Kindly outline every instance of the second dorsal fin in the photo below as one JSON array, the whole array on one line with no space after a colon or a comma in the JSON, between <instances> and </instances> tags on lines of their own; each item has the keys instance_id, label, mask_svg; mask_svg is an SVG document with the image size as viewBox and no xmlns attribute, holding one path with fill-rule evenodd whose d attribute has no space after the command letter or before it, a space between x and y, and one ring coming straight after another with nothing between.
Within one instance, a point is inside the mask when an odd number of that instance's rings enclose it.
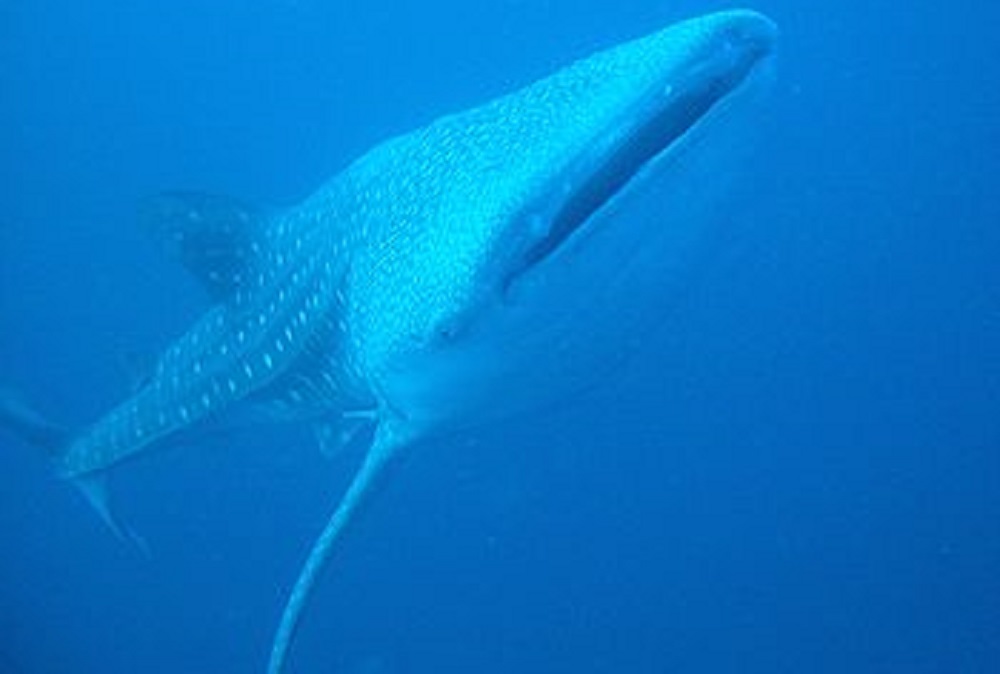
<instances>
[{"instance_id":1,"label":"second dorsal fin","mask_svg":"<svg viewBox=\"0 0 1000 674\"><path fill-rule=\"evenodd\" d=\"M172 256L180 260L202 283L214 301L222 301L228 298L253 271L257 256L255 242L263 235L263 219L257 211L236 200L227 197L193 192L168 192L147 199L142 208L142 222Z\"/></svg>"}]
</instances>

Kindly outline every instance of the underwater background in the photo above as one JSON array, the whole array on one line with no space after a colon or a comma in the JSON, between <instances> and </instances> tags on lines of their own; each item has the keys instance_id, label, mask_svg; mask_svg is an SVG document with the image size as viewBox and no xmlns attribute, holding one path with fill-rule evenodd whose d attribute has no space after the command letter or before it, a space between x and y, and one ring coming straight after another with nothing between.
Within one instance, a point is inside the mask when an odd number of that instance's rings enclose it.
<instances>
[{"instance_id":1,"label":"underwater background","mask_svg":"<svg viewBox=\"0 0 1000 674\"><path fill-rule=\"evenodd\" d=\"M292 651L290 671L383 674L402 672L848 672L1000 672L1000 67L994 2L757 1L782 29L778 76L758 145L727 215L740 231L621 370L599 389L543 413L418 446L379 494L324 577ZM136 207L145 196L178 186L234 195L262 205L292 205L370 145L517 88L587 54L683 18L731 5L687 0L400 0L357 3L308 0L55 1L0 4L0 377L61 422L83 426L128 392L137 366L182 331L207 303L196 282L159 252L136 223ZM288 588L358 456L322 457L308 428L274 427L208 437L128 463L112 474L115 509L150 544L149 560L113 538L74 489L53 477L44 457L7 435L0 436L0 673L261 672Z\"/></svg>"}]
</instances>

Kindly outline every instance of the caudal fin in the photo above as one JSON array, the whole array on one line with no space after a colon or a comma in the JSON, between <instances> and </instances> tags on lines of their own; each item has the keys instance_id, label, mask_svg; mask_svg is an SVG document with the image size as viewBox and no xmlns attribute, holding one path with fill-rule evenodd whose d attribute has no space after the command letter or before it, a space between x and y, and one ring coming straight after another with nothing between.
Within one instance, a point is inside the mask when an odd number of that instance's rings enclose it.
<instances>
[{"instance_id":1,"label":"caudal fin","mask_svg":"<svg viewBox=\"0 0 1000 674\"><path fill-rule=\"evenodd\" d=\"M29 404L21 394L9 388L0 388L0 428L4 428L27 444L42 450L52 458L58 458L67 448L72 440L72 433L65 428L53 423ZM90 474L72 480L104 523L117 537L138 549L143 556L150 557L149 548L142 538L116 518L110 506L103 474Z\"/></svg>"},{"instance_id":2,"label":"caudal fin","mask_svg":"<svg viewBox=\"0 0 1000 674\"><path fill-rule=\"evenodd\" d=\"M271 674L280 674L283 670L299 622L317 581L361 503L398 449L407 442L393 425L382 423L376 431L375 437L363 463L312 548L288 598L273 642L267 672Z\"/></svg>"},{"instance_id":3,"label":"caudal fin","mask_svg":"<svg viewBox=\"0 0 1000 674\"><path fill-rule=\"evenodd\" d=\"M40 449L53 456L58 455L69 442L70 434L65 428L52 423L32 407L19 393L7 388L0 388L0 427L4 428L28 444Z\"/></svg>"}]
</instances>

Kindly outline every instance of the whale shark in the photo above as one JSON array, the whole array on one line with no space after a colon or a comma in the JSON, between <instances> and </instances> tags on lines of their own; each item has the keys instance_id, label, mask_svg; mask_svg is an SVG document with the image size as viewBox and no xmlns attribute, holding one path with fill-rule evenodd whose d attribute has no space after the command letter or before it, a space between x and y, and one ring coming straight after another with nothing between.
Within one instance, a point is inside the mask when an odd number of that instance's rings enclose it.
<instances>
[{"instance_id":1,"label":"whale shark","mask_svg":"<svg viewBox=\"0 0 1000 674\"><path fill-rule=\"evenodd\" d=\"M379 144L332 177L300 204L283 210L263 210L227 197L177 191L154 196L142 208L142 220L163 246L200 280L212 302L209 309L163 353L134 393L79 433L67 433L9 394L0 395L0 422L27 440L48 448L56 473L82 487L105 520L122 536L135 538L109 509L102 479L111 468L239 411L321 425L327 443L368 442L356 473L314 544L289 594L272 645L267 672L284 672L297 627L315 584L357 511L394 458L418 443L560 402L608 375L658 321L713 229L713 209L742 145L739 139L769 80L778 31L768 18L751 10L730 10L690 19L586 57L523 89Z\"/></svg>"}]
</instances>

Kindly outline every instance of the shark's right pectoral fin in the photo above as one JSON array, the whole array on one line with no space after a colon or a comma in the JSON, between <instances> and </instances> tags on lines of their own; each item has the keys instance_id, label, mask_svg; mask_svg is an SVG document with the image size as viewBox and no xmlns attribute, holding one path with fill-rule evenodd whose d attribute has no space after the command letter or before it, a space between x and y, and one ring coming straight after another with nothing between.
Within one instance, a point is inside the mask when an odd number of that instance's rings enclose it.
<instances>
[{"instance_id":1,"label":"shark's right pectoral fin","mask_svg":"<svg viewBox=\"0 0 1000 674\"><path fill-rule=\"evenodd\" d=\"M147 199L142 206L141 219L145 226L172 257L176 258L199 279L214 301L221 301L229 298L245 280L256 277L266 218L258 211L232 198L195 192L167 192Z\"/></svg>"},{"instance_id":2,"label":"shark's right pectoral fin","mask_svg":"<svg viewBox=\"0 0 1000 674\"><path fill-rule=\"evenodd\" d=\"M317 581L349 524L384 470L401 447L409 442L410 438L402 424L383 420L377 428L371 445L360 467L321 533L314 543L286 602L273 642L268 668L268 674L281 674L299 622Z\"/></svg>"}]
</instances>

